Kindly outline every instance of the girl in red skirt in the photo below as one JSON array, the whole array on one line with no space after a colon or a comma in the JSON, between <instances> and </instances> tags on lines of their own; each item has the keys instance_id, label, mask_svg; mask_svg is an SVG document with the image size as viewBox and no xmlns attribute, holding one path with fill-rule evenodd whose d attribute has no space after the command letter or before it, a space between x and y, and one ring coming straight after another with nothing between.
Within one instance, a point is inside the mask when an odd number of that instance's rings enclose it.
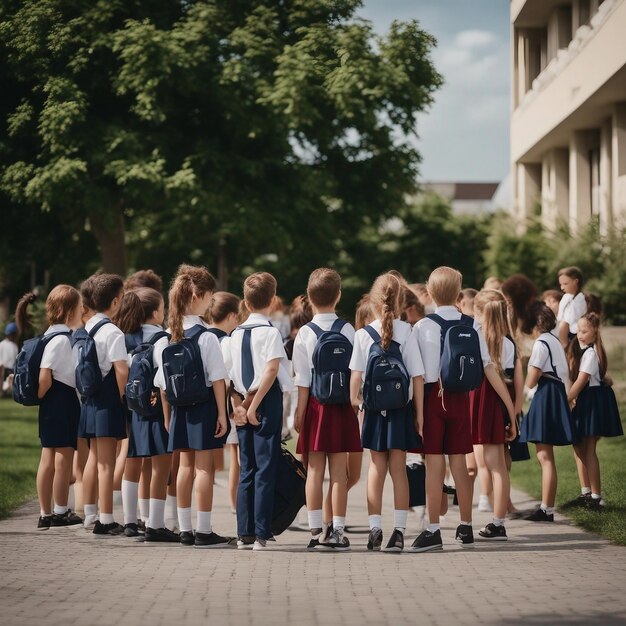
<instances>
[{"instance_id":1,"label":"girl in red skirt","mask_svg":"<svg viewBox=\"0 0 626 626\"><path fill-rule=\"evenodd\" d=\"M358 421L350 403L349 390L349 364L355 332L352 325L338 318L334 310L341 296L341 278L333 269L319 268L312 272L308 280L307 292L314 314L313 321L301 328L294 342L293 363L298 394L298 401L295 417L295 429L300 434L296 451L306 457L308 466L306 488L307 510L312 537L307 549L346 551L350 549L350 544L344 533L347 499L347 452L362 452ZM324 533L322 504L323 498L323 480L328 458L333 516L332 526Z\"/></svg>"},{"instance_id":2,"label":"girl in red skirt","mask_svg":"<svg viewBox=\"0 0 626 626\"><path fill-rule=\"evenodd\" d=\"M500 397L485 377L480 388L470 392L470 410L472 422L472 437L475 453L483 458L493 480L494 508L493 521L478 532L482 539L506 542L507 536L504 525L510 494L510 483L505 454L505 442L513 440L517 435L516 423L507 423L507 411ZM506 301L501 291L488 289L477 293L474 302L475 323L480 326L492 360L499 373L505 381L516 381L514 398L516 416L521 410L523 375L521 361L517 358L515 346L511 334Z\"/></svg>"}]
</instances>

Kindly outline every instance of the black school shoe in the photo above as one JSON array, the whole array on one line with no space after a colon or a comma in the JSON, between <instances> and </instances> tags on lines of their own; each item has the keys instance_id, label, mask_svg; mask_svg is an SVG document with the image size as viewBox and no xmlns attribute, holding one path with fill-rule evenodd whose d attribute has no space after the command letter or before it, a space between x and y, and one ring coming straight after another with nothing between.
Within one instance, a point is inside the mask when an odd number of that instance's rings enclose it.
<instances>
[{"instance_id":1,"label":"black school shoe","mask_svg":"<svg viewBox=\"0 0 626 626\"><path fill-rule=\"evenodd\" d=\"M528 521L541 522L554 522L554 515L552 514L548 515L540 506L534 512L524 517L524 519Z\"/></svg>"},{"instance_id":2,"label":"black school shoe","mask_svg":"<svg viewBox=\"0 0 626 626\"><path fill-rule=\"evenodd\" d=\"M563 510L568 510L576 508L584 508L588 506L588 503L591 499L591 494L580 494L575 498L571 500L558 507Z\"/></svg>"},{"instance_id":3,"label":"black school shoe","mask_svg":"<svg viewBox=\"0 0 626 626\"><path fill-rule=\"evenodd\" d=\"M456 529L455 540L464 548L474 548L474 539L472 526L469 526L464 524L460 524Z\"/></svg>"},{"instance_id":4,"label":"black school shoe","mask_svg":"<svg viewBox=\"0 0 626 626\"><path fill-rule=\"evenodd\" d=\"M193 531L181 531L179 535L179 540L181 544L187 546L191 546L195 545L195 536Z\"/></svg>"},{"instance_id":5,"label":"black school shoe","mask_svg":"<svg viewBox=\"0 0 626 626\"><path fill-rule=\"evenodd\" d=\"M506 531L504 525L497 526L492 523L488 523L484 528L479 531L479 536L483 539L493 541L507 541L508 539Z\"/></svg>"},{"instance_id":6,"label":"black school shoe","mask_svg":"<svg viewBox=\"0 0 626 626\"><path fill-rule=\"evenodd\" d=\"M242 550L248 549L252 550L256 539L255 535L247 535L245 536L239 536L237 540L237 549Z\"/></svg>"},{"instance_id":7,"label":"black school shoe","mask_svg":"<svg viewBox=\"0 0 626 626\"><path fill-rule=\"evenodd\" d=\"M424 552L438 550L442 550L443 547L440 530L436 530L434 533L427 530L424 530L414 541L408 551L415 552Z\"/></svg>"},{"instance_id":8,"label":"black school shoe","mask_svg":"<svg viewBox=\"0 0 626 626\"><path fill-rule=\"evenodd\" d=\"M149 543L153 542L174 543L180 543L180 538L178 534L166 528L154 529L147 526L144 537L144 541Z\"/></svg>"},{"instance_id":9,"label":"black school shoe","mask_svg":"<svg viewBox=\"0 0 626 626\"><path fill-rule=\"evenodd\" d=\"M402 532L396 528L394 528L387 545L382 551L389 553L398 553L403 551L404 547L404 538Z\"/></svg>"},{"instance_id":10,"label":"black school shoe","mask_svg":"<svg viewBox=\"0 0 626 626\"><path fill-rule=\"evenodd\" d=\"M37 529L38 530L47 530L49 529L51 525L52 515L48 515L50 516L40 516L38 520Z\"/></svg>"},{"instance_id":11,"label":"black school shoe","mask_svg":"<svg viewBox=\"0 0 626 626\"><path fill-rule=\"evenodd\" d=\"M208 533L202 533L196 531L194 547L199 548L205 548L209 549L214 548L236 547L236 540L232 537L223 537L214 532Z\"/></svg>"},{"instance_id":12,"label":"black school shoe","mask_svg":"<svg viewBox=\"0 0 626 626\"><path fill-rule=\"evenodd\" d=\"M124 535L127 537L137 537L145 533L141 530L138 523L129 523L124 525Z\"/></svg>"},{"instance_id":13,"label":"black school shoe","mask_svg":"<svg viewBox=\"0 0 626 626\"><path fill-rule=\"evenodd\" d=\"M345 552L351 550L350 543L347 537L345 537L342 531L334 530L327 541L318 544L317 551L338 552Z\"/></svg>"},{"instance_id":14,"label":"black school shoe","mask_svg":"<svg viewBox=\"0 0 626 626\"><path fill-rule=\"evenodd\" d=\"M81 518L70 509L67 509L65 513L61 514L54 514L50 522L50 527L58 527L78 525L83 523L83 519Z\"/></svg>"},{"instance_id":15,"label":"black school shoe","mask_svg":"<svg viewBox=\"0 0 626 626\"><path fill-rule=\"evenodd\" d=\"M107 524L103 524L98 520L94 523L93 534L105 536L106 535L112 536L116 536L120 535L124 533L124 528L120 523L114 522Z\"/></svg>"},{"instance_id":16,"label":"black school shoe","mask_svg":"<svg viewBox=\"0 0 626 626\"><path fill-rule=\"evenodd\" d=\"M585 506L588 510L599 512L603 511L605 507L604 501L600 498L595 498L589 497L589 498Z\"/></svg>"},{"instance_id":17,"label":"black school shoe","mask_svg":"<svg viewBox=\"0 0 626 626\"><path fill-rule=\"evenodd\" d=\"M379 528L373 528L369 534L367 546L367 550L372 551L380 551L382 546L383 534L382 530Z\"/></svg>"}]
</instances>

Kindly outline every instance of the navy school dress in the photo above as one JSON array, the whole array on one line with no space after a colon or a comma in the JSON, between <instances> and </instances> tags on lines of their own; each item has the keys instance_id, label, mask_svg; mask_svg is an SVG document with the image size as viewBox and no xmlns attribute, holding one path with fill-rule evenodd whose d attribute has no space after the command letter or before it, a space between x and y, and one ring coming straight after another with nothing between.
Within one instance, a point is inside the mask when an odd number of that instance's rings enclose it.
<instances>
[{"instance_id":1,"label":"navy school dress","mask_svg":"<svg viewBox=\"0 0 626 626\"><path fill-rule=\"evenodd\" d=\"M569 445L576 442L577 438L564 384L558 375L552 359L552 354L548 343L540 339L543 344L547 347L549 356L552 373L543 373L538 382L538 388L531 402L528 413L522 423L520 441L560 446Z\"/></svg>"},{"instance_id":2,"label":"navy school dress","mask_svg":"<svg viewBox=\"0 0 626 626\"><path fill-rule=\"evenodd\" d=\"M577 435L581 437L614 437L623 435L623 429L617 401L612 387L602 382L597 386L592 386L588 383L579 395L572 413ZM587 349L594 349L590 345Z\"/></svg>"},{"instance_id":3,"label":"navy school dress","mask_svg":"<svg viewBox=\"0 0 626 626\"><path fill-rule=\"evenodd\" d=\"M51 387L39 404L39 437L43 448L61 448L68 447L77 448L77 437L81 408L75 389L53 378Z\"/></svg>"},{"instance_id":4,"label":"navy school dress","mask_svg":"<svg viewBox=\"0 0 626 626\"><path fill-rule=\"evenodd\" d=\"M419 448L422 443L415 429L413 403L411 399L404 408L380 412L365 407L361 438L363 448L386 453L389 449L412 450ZM394 351L396 357L402 360L399 343L392 341L390 345L389 352ZM375 336L370 335L375 342L379 339Z\"/></svg>"},{"instance_id":5,"label":"navy school dress","mask_svg":"<svg viewBox=\"0 0 626 626\"><path fill-rule=\"evenodd\" d=\"M126 410L121 400L115 375L115 371L113 366L103 379L101 387L94 395L83 399L81 410L78 436L83 438L102 437L110 437L118 439L123 439L127 437L126 422Z\"/></svg>"},{"instance_id":6,"label":"navy school dress","mask_svg":"<svg viewBox=\"0 0 626 626\"><path fill-rule=\"evenodd\" d=\"M128 458L136 458L157 456L168 453L168 444L169 434L165 427L163 410L160 391L155 388L157 402L155 415L146 416L141 415L132 410L129 431L129 437ZM146 333L141 340L149 341L159 331L155 328L154 333Z\"/></svg>"},{"instance_id":7,"label":"navy school dress","mask_svg":"<svg viewBox=\"0 0 626 626\"><path fill-rule=\"evenodd\" d=\"M215 438L218 410L212 385L209 389L209 400L198 404L186 406L172 406L168 445L167 450L171 452L178 450L208 450L222 448L231 426L228 419L226 436ZM205 327L198 325L185 331L185 338L192 338L201 333L210 330Z\"/></svg>"}]
</instances>

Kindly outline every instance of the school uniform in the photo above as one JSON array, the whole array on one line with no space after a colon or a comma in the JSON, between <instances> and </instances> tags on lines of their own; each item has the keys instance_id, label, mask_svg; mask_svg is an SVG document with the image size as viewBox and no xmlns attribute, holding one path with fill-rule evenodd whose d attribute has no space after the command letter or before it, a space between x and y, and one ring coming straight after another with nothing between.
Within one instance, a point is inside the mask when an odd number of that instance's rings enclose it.
<instances>
[{"instance_id":1,"label":"school uniform","mask_svg":"<svg viewBox=\"0 0 626 626\"><path fill-rule=\"evenodd\" d=\"M99 367L103 378L100 388L94 395L83 399L81 411L78 436L87 438L96 437L110 437L118 439L126 438L127 434L126 425L126 411L120 396L114 369L113 362L127 360L127 354L124 335L118 327L109 322L102 325L94 336ZM88 333L98 324L109 318L102 313L97 313L85 323L85 329Z\"/></svg>"},{"instance_id":2,"label":"school uniform","mask_svg":"<svg viewBox=\"0 0 626 626\"><path fill-rule=\"evenodd\" d=\"M394 319L392 340L398 344L401 356L410 378L409 389L409 401L404 408L387 411L383 414L365 407L362 434L362 446L371 450L385 452L391 449L408 450L415 450L419 448L421 441L415 429L415 418L412 399L413 395L412 378L424 375L424 368L419 348L412 334L411 325L398 319ZM354 347L350 365L350 370L365 373L371 347L375 342L364 327L355 333ZM370 325L380 336L382 331L380 320L374 320Z\"/></svg>"},{"instance_id":3,"label":"school uniform","mask_svg":"<svg viewBox=\"0 0 626 626\"><path fill-rule=\"evenodd\" d=\"M439 381L442 338L441 327L435 321L426 317L418 322L413 329L423 360L425 373L424 377L425 385L424 418L423 434L424 444L424 454L466 454L473 451L469 392L453 392L442 390ZM461 320L461 314L455 306L439 306L434 312L445 320ZM482 333L478 331L481 356L485 368L491 361Z\"/></svg>"},{"instance_id":4,"label":"school uniform","mask_svg":"<svg viewBox=\"0 0 626 626\"><path fill-rule=\"evenodd\" d=\"M292 383L284 367L286 356L280 332L271 325L269 318L257 313L252 313L243 325L234 330L226 341L228 347L226 364L235 390L244 397L251 391L257 390L268 360L280 359L279 375L259 405L256 416L261 426L254 426L248 423L237 427L240 457L240 479L237 496L237 523L239 536L255 536L262 539L269 539L272 535L271 526L278 464L280 456L283 402L283 391L291 391Z\"/></svg>"},{"instance_id":5,"label":"school uniform","mask_svg":"<svg viewBox=\"0 0 626 626\"><path fill-rule=\"evenodd\" d=\"M129 432L128 458L133 458L157 456L168 453L169 434L165 428L163 410L160 395L157 390L157 405L158 411L155 415L145 416L132 411ZM160 326L145 324L141 328L141 341L145 343L149 342L155 334L163 330ZM160 352L168 345L168 338L164 336L155 343L152 357L154 369L159 367L155 354L158 345Z\"/></svg>"},{"instance_id":6,"label":"school uniform","mask_svg":"<svg viewBox=\"0 0 626 626\"><path fill-rule=\"evenodd\" d=\"M531 402L529 410L522 424L520 441L560 446L569 445L577 439L567 398L566 387L569 387L569 371L564 350L558 338L553 333L542 333L535 342L528 365L540 369L542 373L537 386L537 390Z\"/></svg>"},{"instance_id":7,"label":"school uniform","mask_svg":"<svg viewBox=\"0 0 626 626\"><path fill-rule=\"evenodd\" d=\"M508 414L504 403L488 380L484 378L480 387L469 392L472 440L474 445L483 444L505 444L505 430ZM512 380L515 364L515 345L509 337L503 337L501 361L506 376ZM512 385L506 385L511 394ZM475 323L475 328L480 331L480 326Z\"/></svg>"},{"instance_id":8,"label":"school uniform","mask_svg":"<svg viewBox=\"0 0 626 626\"><path fill-rule=\"evenodd\" d=\"M228 344L226 341L229 335L224 331L215 327L209 327L209 332L212 332L216 336L219 341L225 363L228 355ZM226 445L232 444L237 446L239 442L237 434L235 422L232 418L229 418L229 425L230 429L224 443ZM232 409L230 401L227 401L227 412L231 413ZM230 379L226 379L225 381L227 392L230 386Z\"/></svg>"},{"instance_id":9,"label":"school uniform","mask_svg":"<svg viewBox=\"0 0 626 626\"><path fill-rule=\"evenodd\" d=\"M222 448L226 437L214 437L217 426L218 409L213 390L213 382L227 379L227 371L225 367L219 342L216 336L210 332L203 332L198 339L198 344L203 364L206 384L210 391L208 401L189 406L172 406L168 444L168 453L177 450L208 450ZM156 347L154 352L158 366L155 382L161 389L165 390L166 386L163 368L163 346ZM209 329L208 325L198 315L184 315L183 320L183 331L185 335L197 325Z\"/></svg>"},{"instance_id":10,"label":"school uniform","mask_svg":"<svg viewBox=\"0 0 626 626\"><path fill-rule=\"evenodd\" d=\"M52 386L40 402L38 419L39 425L39 435L42 447L49 448L77 447L77 435L80 416L80 406L75 387L75 366L70 337L66 335L60 335L51 339L44 348L40 367L44 369L50 369L52 376ZM45 331L44 336L61 332L70 333L70 328L63 324L56 324L51 326Z\"/></svg>"},{"instance_id":11,"label":"school uniform","mask_svg":"<svg viewBox=\"0 0 626 626\"><path fill-rule=\"evenodd\" d=\"M300 454L311 452L338 453L345 452L362 452L358 420L350 402L343 404L322 404L314 395L309 395L296 450ZM292 362L295 374L295 383L297 387L310 388L312 383L313 367L313 353L317 345L318 339L313 329L305 325L299 331L294 342ZM335 313L316 314L311 321L323 331L329 331L338 317ZM345 323L340 331L353 345L356 332L351 324Z\"/></svg>"},{"instance_id":12,"label":"school uniform","mask_svg":"<svg viewBox=\"0 0 626 626\"><path fill-rule=\"evenodd\" d=\"M569 327L569 337L570 341L576 336L578 328L578 320L585 315L587 311L587 303L583 293L579 292L575 296L571 294L564 294L560 301L557 316L557 322L563 321L568 323Z\"/></svg>"},{"instance_id":13,"label":"school uniform","mask_svg":"<svg viewBox=\"0 0 626 626\"><path fill-rule=\"evenodd\" d=\"M589 374L590 378L588 383L578 396L572 413L577 435L581 437L612 437L624 435L617 403L613 389L601 380L598 355L594 346L588 346L582 354L579 371Z\"/></svg>"}]
</instances>

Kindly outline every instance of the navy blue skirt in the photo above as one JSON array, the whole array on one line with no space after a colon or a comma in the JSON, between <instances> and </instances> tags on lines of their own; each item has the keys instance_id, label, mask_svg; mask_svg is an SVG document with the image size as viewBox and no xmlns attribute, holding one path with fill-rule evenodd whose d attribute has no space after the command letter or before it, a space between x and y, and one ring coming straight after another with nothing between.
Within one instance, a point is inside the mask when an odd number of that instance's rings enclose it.
<instances>
[{"instance_id":1,"label":"navy blue skirt","mask_svg":"<svg viewBox=\"0 0 626 626\"><path fill-rule=\"evenodd\" d=\"M80 416L80 404L75 389L54 379L51 387L42 400L39 406L39 437L43 448L58 448L71 447L76 449L78 428Z\"/></svg>"},{"instance_id":2,"label":"navy blue skirt","mask_svg":"<svg viewBox=\"0 0 626 626\"><path fill-rule=\"evenodd\" d=\"M529 410L522 423L520 438L520 442L528 442L559 446L569 445L577 441L576 433L563 382L542 376L539 380L537 390L532 400Z\"/></svg>"},{"instance_id":3,"label":"navy blue skirt","mask_svg":"<svg viewBox=\"0 0 626 626\"><path fill-rule=\"evenodd\" d=\"M580 393L577 399L576 404L572 412L576 430L579 437L591 436L600 437L616 437L624 434L617 402L612 387L602 384L598 386L586 386Z\"/></svg>"},{"instance_id":4,"label":"navy blue skirt","mask_svg":"<svg viewBox=\"0 0 626 626\"><path fill-rule=\"evenodd\" d=\"M149 457L156 456L168 453L168 443L169 435L164 425L164 419L163 414L149 417L139 415L133 411L132 413L129 432L128 458Z\"/></svg>"},{"instance_id":5,"label":"navy blue skirt","mask_svg":"<svg viewBox=\"0 0 626 626\"><path fill-rule=\"evenodd\" d=\"M363 448L381 452L385 452L391 449L408 450L418 448L422 445L420 438L415 429L413 405L410 401L405 408L389 411L384 415L374 411L365 410L362 432L362 442Z\"/></svg>"},{"instance_id":6,"label":"navy blue skirt","mask_svg":"<svg viewBox=\"0 0 626 626\"><path fill-rule=\"evenodd\" d=\"M85 399L81 409L78 436L86 438L110 437L118 439L123 439L127 437L126 420L126 410L120 398L114 368L104 377L101 387L96 394Z\"/></svg>"},{"instance_id":7,"label":"navy blue skirt","mask_svg":"<svg viewBox=\"0 0 626 626\"><path fill-rule=\"evenodd\" d=\"M167 451L171 452L182 449L207 450L222 448L230 430L230 421L227 419L227 433L219 439L215 437L217 422L217 405L212 387L211 386L210 399L203 403L191 406L181 407L172 407L169 437Z\"/></svg>"}]
</instances>

